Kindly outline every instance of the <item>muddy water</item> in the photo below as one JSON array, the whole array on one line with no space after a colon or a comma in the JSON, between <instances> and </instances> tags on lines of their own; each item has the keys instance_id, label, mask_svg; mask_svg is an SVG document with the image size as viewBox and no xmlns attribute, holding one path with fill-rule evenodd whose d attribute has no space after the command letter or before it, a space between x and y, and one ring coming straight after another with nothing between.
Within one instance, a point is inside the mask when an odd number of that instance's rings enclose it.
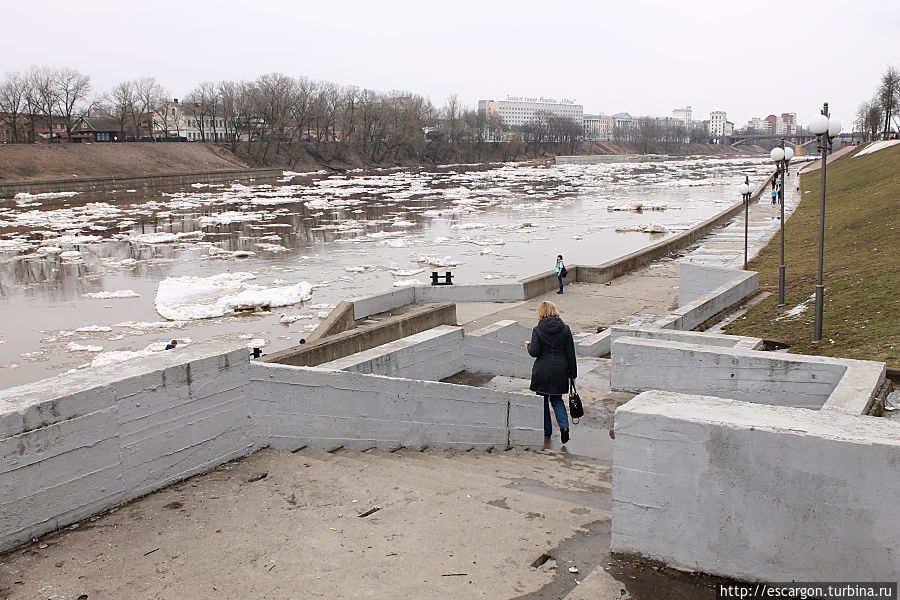
<instances>
[{"instance_id":1,"label":"muddy water","mask_svg":"<svg viewBox=\"0 0 900 600\"><path fill-rule=\"evenodd\" d=\"M289 347L307 335L331 306L345 298L390 290L396 282L428 281L429 273L452 263L457 283L507 281L551 269L559 252L571 263L597 264L633 251L690 227L740 198L737 189L745 173L759 182L770 168L763 158L695 158L652 162L593 165L467 167L338 174L309 174L216 186L197 184L180 189L110 192L53 198L35 197L0 203L0 388L23 384L114 357L107 352L155 349L172 337L190 343L207 340L265 342L268 351ZM160 282L167 278L252 272L256 286L277 286L308 282L313 285L313 298L304 304L192 321L168 321L157 313L154 302ZM611 206L650 203L663 210L610 211ZM661 224L666 232L617 231ZM127 297L99 298L87 295L113 291ZM289 324L281 323L281 315L302 317Z\"/></svg>"}]
</instances>

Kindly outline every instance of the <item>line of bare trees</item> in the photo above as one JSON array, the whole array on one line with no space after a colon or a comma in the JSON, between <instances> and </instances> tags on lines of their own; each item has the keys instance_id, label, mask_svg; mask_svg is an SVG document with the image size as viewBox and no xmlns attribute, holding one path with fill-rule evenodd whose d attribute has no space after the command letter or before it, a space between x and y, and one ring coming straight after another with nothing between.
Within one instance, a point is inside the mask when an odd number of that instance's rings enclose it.
<instances>
[{"instance_id":1,"label":"line of bare trees","mask_svg":"<svg viewBox=\"0 0 900 600\"><path fill-rule=\"evenodd\" d=\"M880 84L870 100L862 103L857 109L855 129L864 134L864 141L887 139L898 130L898 117L900 117L900 70L890 65L882 76Z\"/></svg>"},{"instance_id":2,"label":"line of bare trees","mask_svg":"<svg viewBox=\"0 0 900 600\"><path fill-rule=\"evenodd\" d=\"M90 77L70 68L32 67L29 71L8 73L0 83L0 111L10 123L14 142L29 141L23 138L36 139L36 128L46 129L51 137L58 131L65 131L67 138L78 121L92 109L94 101L91 97Z\"/></svg>"}]
</instances>

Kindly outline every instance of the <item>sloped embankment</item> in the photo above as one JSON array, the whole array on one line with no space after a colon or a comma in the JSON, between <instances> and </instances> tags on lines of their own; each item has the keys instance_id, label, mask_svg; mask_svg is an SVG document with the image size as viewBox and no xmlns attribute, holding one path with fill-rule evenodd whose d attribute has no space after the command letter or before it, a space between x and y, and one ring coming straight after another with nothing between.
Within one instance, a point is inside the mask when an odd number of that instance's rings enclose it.
<instances>
[{"instance_id":1,"label":"sloped embankment","mask_svg":"<svg viewBox=\"0 0 900 600\"><path fill-rule=\"evenodd\" d=\"M246 165L225 148L210 144L182 142L128 142L123 143L0 145L0 183L81 178L132 176L244 169Z\"/></svg>"},{"instance_id":2,"label":"sloped embankment","mask_svg":"<svg viewBox=\"0 0 900 600\"><path fill-rule=\"evenodd\" d=\"M817 267L820 172L804 173L801 178L802 201L786 223L786 307L777 307L777 276L779 260L779 237L775 236L748 268L760 272L760 288L773 294L725 329L726 333L767 338L791 344L791 352L882 361L895 368L900 366L900 300L896 292L897 258L900 254L900 236L897 231L898 203L900 196L900 149L900 145L859 156L854 153L828 164L827 180L824 283L825 293L822 343L813 344L814 295Z\"/></svg>"}]
</instances>

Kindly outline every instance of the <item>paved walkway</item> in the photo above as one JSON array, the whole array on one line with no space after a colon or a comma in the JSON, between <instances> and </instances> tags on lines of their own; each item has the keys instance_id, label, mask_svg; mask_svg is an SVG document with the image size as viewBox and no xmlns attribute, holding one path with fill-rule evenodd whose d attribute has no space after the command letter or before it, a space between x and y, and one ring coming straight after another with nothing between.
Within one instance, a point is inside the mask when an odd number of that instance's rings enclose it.
<instances>
[{"instance_id":1,"label":"paved walkway","mask_svg":"<svg viewBox=\"0 0 900 600\"><path fill-rule=\"evenodd\" d=\"M725 226L717 229L688 247L677 259L665 258L605 284L577 283L566 286L563 296L550 292L524 302L508 303L457 303L458 320L468 332L507 318L516 321L530 328L535 324L536 307L542 300L550 300L557 304L564 319L575 333L593 333L599 327L614 325L643 325L651 323L677 307L678 285L678 263L682 262L741 269L743 265L744 226L743 213ZM749 239L748 255L751 260L780 230L780 206L770 204L769 187L761 193L760 201L750 205L748 224ZM800 200L796 172L790 172L785 192L785 215L790 216Z\"/></svg>"}]
</instances>

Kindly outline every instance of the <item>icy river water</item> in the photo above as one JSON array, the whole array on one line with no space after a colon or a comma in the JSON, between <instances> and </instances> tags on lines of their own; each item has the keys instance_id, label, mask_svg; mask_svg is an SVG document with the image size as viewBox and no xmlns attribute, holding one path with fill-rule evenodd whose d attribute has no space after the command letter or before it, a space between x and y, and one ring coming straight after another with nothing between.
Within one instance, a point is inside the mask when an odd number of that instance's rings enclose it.
<instances>
[{"instance_id":1,"label":"icy river water","mask_svg":"<svg viewBox=\"0 0 900 600\"><path fill-rule=\"evenodd\" d=\"M282 179L158 190L27 196L0 201L0 389L160 350L174 337L183 345L208 340L264 345L267 352L297 344L338 301L429 280L431 270L452 270L458 283L509 281L552 269L558 253L570 264L598 264L632 252L700 222L740 199L737 189L746 174L759 183L770 172L769 158L691 158L603 164L542 166L515 164L339 173L288 174Z\"/></svg>"}]
</instances>

